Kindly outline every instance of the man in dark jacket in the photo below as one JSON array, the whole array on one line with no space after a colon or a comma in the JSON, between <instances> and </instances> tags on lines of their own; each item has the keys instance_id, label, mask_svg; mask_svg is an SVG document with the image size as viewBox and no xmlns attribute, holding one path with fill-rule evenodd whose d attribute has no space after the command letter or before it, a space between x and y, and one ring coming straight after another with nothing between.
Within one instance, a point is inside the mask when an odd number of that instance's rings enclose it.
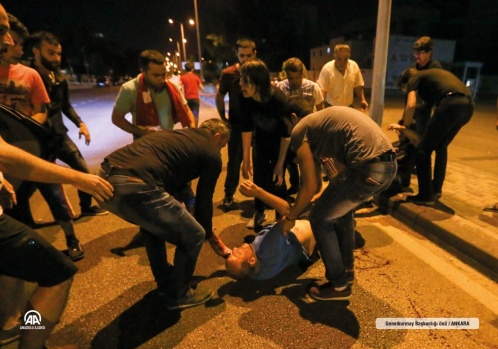
<instances>
[{"instance_id":1,"label":"man in dark jacket","mask_svg":"<svg viewBox=\"0 0 498 349\"><path fill-rule=\"evenodd\" d=\"M173 309L180 309L200 305L209 300L214 294L210 291L204 291L198 288L194 291L189 286L204 239L208 239L215 252L225 257L232 252L226 248L217 250L221 242L213 233L212 226L213 204L212 200L217 180L222 169L221 150L228 142L230 132L227 125L219 119L208 119L197 129L167 130L154 132L140 138L131 144L115 151L106 157L102 164L101 175L115 185L115 196L109 201L102 203L103 207L126 220L140 226L152 272L158 287L158 294L165 298L168 308ZM193 217L178 200L185 183L199 177L196 192L195 212ZM165 241L176 246L174 265L168 263L166 254Z\"/></svg>"}]
</instances>

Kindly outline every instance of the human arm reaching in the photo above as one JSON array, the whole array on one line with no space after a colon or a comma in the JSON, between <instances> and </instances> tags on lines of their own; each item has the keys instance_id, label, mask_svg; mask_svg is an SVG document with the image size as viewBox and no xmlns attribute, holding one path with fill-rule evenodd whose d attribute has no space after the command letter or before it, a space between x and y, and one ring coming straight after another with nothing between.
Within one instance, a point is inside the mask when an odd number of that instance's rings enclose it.
<instances>
[{"instance_id":1,"label":"human arm reaching","mask_svg":"<svg viewBox=\"0 0 498 349\"><path fill-rule=\"evenodd\" d=\"M9 144L0 137L0 171L19 178L33 181L51 183L72 184L78 189L86 192L90 194L100 201L103 201L113 196L113 189L110 183L98 176L77 171L45 161Z\"/></svg>"},{"instance_id":2,"label":"human arm reaching","mask_svg":"<svg viewBox=\"0 0 498 349\"><path fill-rule=\"evenodd\" d=\"M244 180L241 184L239 188L240 193L248 197L253 197L258 199L262 201L269 206L276 210L280 215L285 216L289 212L290 208L289 203L285 200L266 191L249 180Z\"/></svg>"}]
</instances>

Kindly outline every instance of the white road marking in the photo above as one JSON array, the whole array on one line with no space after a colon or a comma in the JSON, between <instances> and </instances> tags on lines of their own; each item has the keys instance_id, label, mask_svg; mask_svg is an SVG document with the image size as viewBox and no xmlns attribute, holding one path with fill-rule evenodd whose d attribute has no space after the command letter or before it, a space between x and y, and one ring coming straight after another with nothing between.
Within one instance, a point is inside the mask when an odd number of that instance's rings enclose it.
<instances>
[{"instance_id":1,"label":"white road marking","mask_svg":"<svg viewBox=\"0 0 498 349\"><path fill-rule=\"evenodd\" d=\"M492 293L476 282L469 279L467 275L457 269L445 260L437 256L405 232L404 231L391 226L388 229L380 223L374 223L372 224L383 231L399 244L412 253L417 256L423 261L439 273L475 299L480 303L490 310L496 315L498 315L498 296Z\"/></svg>"}]
</instances>

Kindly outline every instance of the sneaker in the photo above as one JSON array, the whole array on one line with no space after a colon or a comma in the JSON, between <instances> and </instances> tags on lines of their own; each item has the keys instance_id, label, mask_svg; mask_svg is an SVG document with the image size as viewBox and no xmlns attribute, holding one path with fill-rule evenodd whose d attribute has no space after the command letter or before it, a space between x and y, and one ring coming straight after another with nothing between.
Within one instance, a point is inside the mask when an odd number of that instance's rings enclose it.
<instances>
[{"instance_id":1,"label":"sneaker","mask_svg":"<svg viewBox=\"0 0 498 349\"><path fill-rule=\"evenodd\" d=\"M413 203L417 205L424 205L431 206L435 204L435 200L433 197L432 199L428 198L424 198L419 195L421 194L416 194L418 195L411 196L407 196L406 201L409 202Z\"/></svg>"},{"instance_id":2,"label":"sneaker","mask_svg":"<svg viewBox=\"0 0 498 349\"><path fill-rule=\"evenodd\" d=\"M338 291L330 281L325 283L321 285L314 284L310 287L308 293L310 297L316 300L332 301L347 300L351 297L352 291L351 284L348 283L344 290Z\"/></svg>"},{"instance_id":3,"label":"sneaker","mask_svg":"<svg viewBox=\"0 0 498 349\"><path fill-rule=\"evenodd\" d=\"M255 229L256 226L261 226L263 222L267 219L267 215L264 213L262 213L256 212L252 219L251 218L246 227L249 229Z\"/></svg>"},{"instance_id":4,"label":"sneaker","mask_svg":"<svg viewBox=\"0 0 498 349\"><path fill-rule=\"evenodd\" d=\"M197 306L203 304L213 297L214 293L211 291L205 291L197 289L198 290L189 289L186 294L182 297L177 299L166 299L166 306L169 310L173 310L184 309Z\"/></svg>"},{"instance_id":5,"label":"sneaker","mask_svg":"<svg viewBox=\"0 0 498 349\"><path fill-rule=\"evenodd\" d=\"M2 346L13 342L19 339L20 337L20 328L21 324L19 321L18 323L9 329L0 329L0 346Z\"/></svg>"},{"instance_id":6,"label":"sneaker","mask_svg":"<svg viewBox=\"0 0 498 349\"><path fill-rule=\"evenodd\" d=\"M68 248L68 252L67 253L69 257L72 261L76 261L80 260L84 257L85 253L78 239L71 239L67 244Z\"/></svg>"},{"instance_id":7,"label":"sneaker","mask_svg":"<svg viewBox=\"0 0 498 349\"><path fill-rule=\"evenodd\" d=\"M235 203L231 197L225 197L223 200L222 206L225 211L229 211L235 208Z\"/></svg>"},{"instance_id":8,"label":"sneaker","mask_svg":"<svg viewBox=\"0 0 498 349\"><path fill-rule=\"evenodd\" d=\"M109 214L109 211L103 209L96 205L85 208L82 208L81 211L81 217L88 216L101 216Z\"/></svg>"},{"instance_id":9,"label":"sneaker","mask_svg":"<svg viewBox=\"0 0 498 349\"><path fill-rule=\"evenodd\" d=\"M212 237L208 239L209 244L216 254L224 258L228 258L228 257L232 252L232 250L227 247L219 237L213 234L213 236Z\"/></svg>"}]
</instances>

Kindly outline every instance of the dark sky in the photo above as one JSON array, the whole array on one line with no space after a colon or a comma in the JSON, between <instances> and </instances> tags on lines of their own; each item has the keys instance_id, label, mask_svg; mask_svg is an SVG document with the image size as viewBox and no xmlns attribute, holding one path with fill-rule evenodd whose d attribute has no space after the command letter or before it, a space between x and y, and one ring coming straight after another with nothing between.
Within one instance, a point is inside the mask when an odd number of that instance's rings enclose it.
<instances>
[{"instance_id":1,"label":"dark sky","mask_svg":"<svg viewBox=\"0 0 498 349\"><path fill-rule=\"evenodd\" d=\"M356 18L359 24L374 23L371 35L375 35L375 24L378 1L373 0L227 0L198 0L201 37L211 32L223 30L228 41L232 45L235 37L246 36L256 40L261 53L271 54L275 60L294 55L309 56L309 48L325 44ZM179 26L167 23L169 17L186 22L188 18L194 18L194 0L4 0L0 0L6 9L23 21L31 32L46 28L62 38L68 30L76 28L94 33L99 32L118 43L121 48L156 49L163 52L174 50L175 45L168 42L169 37L180 41ZM410 8L422 7L429 10L430 15L416 16L404 26L413 31L412 36L429 35L438 38L457 40L457 53L463 58L486 61L493 62L496 43L498 16L498 0L434 0L427 2L411 0L394 0L392 4L392 22L401 8L402 13L410 12ZM196 28L185 26L188 54L196 54ZM426 26L431 33L419 33L420 23L431 19L436 22ZM301 17L316 18L316 23L304 23L297 20ZM286 35L272 36L272 31L281 34L286 31ZM474 10L466 8L469 3L473 4ZM496 64L488 63L497 70ZM468 33L464 33L462 28L467 28Z\"/></svg>"}]
</instances>

